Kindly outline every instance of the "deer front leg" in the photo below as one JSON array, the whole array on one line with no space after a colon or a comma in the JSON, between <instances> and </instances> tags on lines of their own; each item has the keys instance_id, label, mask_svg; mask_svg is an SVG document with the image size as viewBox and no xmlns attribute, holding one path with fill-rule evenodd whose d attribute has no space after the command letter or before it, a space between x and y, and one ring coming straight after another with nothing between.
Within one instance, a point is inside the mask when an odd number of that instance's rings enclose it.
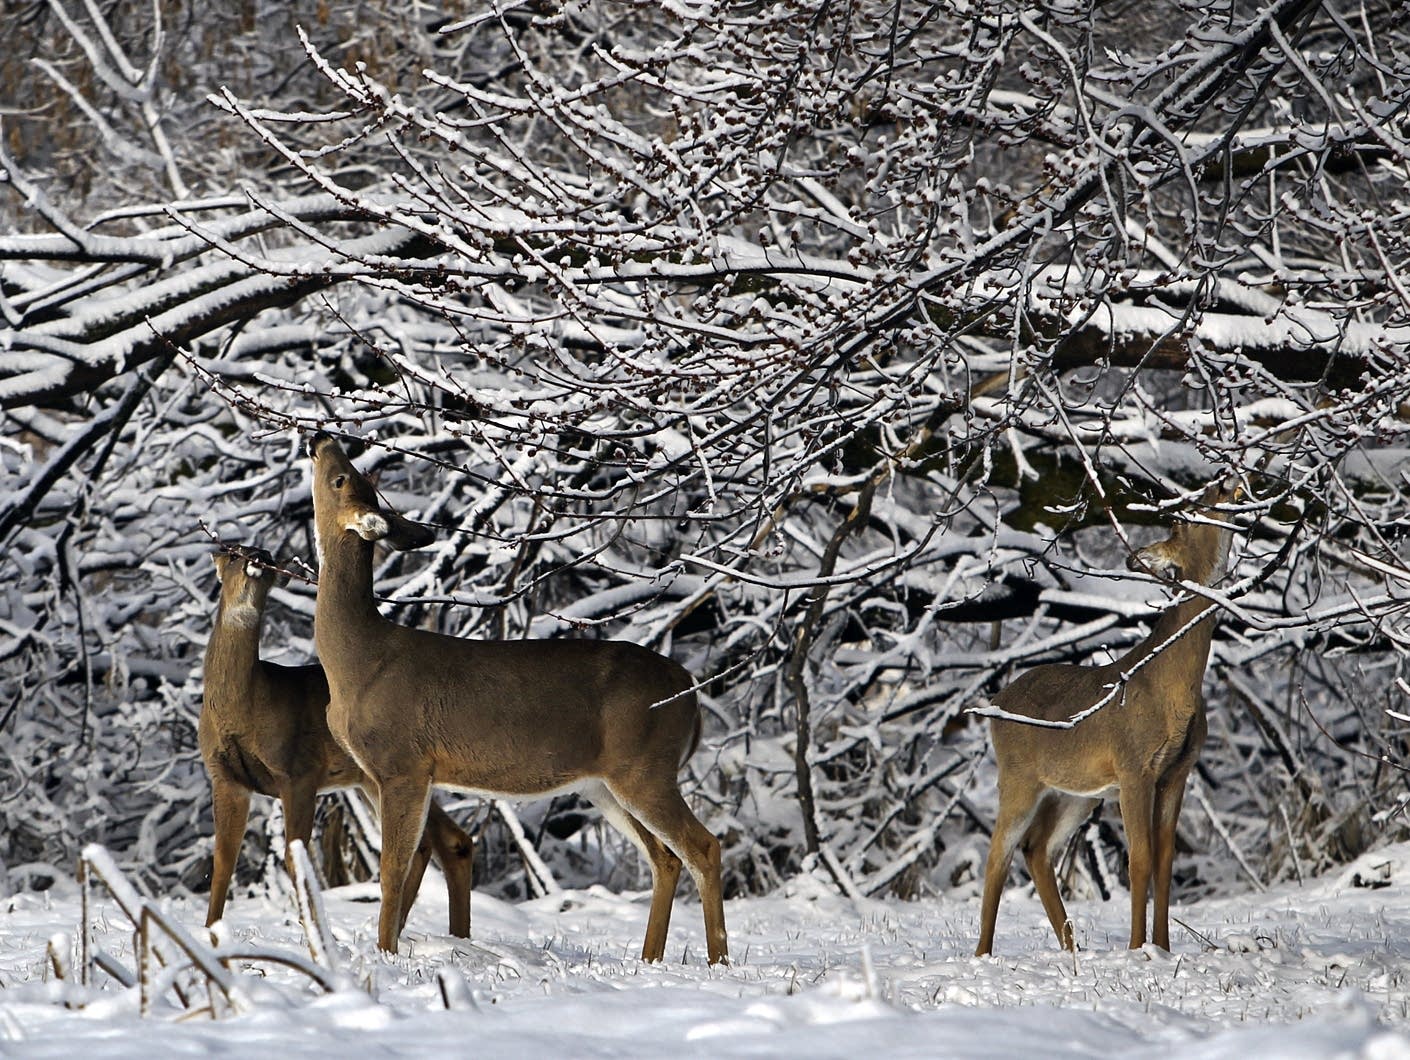
<instances>
[{"instance_id":1,"label":"deer front leg","mask_svg":"<svg viewBox=\"0 0 1410 1060\"><path fill-rule=\"evenodd\" d=\"M292 875L292 865L287 852L295 840L303 841L306 848L310 848L316 808L318 782L316 777L300 777L283 783L280 787L279 796L283 812L286 850L286 866Z\"/></svg>"},{"instance_id":2,"label":"deer front leg","mask_svg":"<svg viewBox=\"0 0 1410 1060\"><path fill-rule=\"evenodd\" d=\"M379 915L378 946L384 951L395 954L404 911L404 896L412 863L421 841L431 786L428 776L384 778L379 783L379 813L382 832L382 849L380 863L382 903Z\"/></svg>"},{"instance_id":3,"label":"deer front leg","mask_svg":"<svg viewBox=\"0 0 1410 1060\"><path fill-rule=\"evenodd\" d=\"M428 865L432 856L432 844L424 828L412 859L403 885L401 905L398 918L398 934L405 925L413 908Z\"/></svg>"},{"instance_id":4,"label":"deer front leg","mask_svg":"<svg viewBox=\"0 0 1410 1060\"><path fill-rule=\"evenodd\" d=\"M1169 950L1169 902L1178 823L1188 774L1188 770L1180 770L1177 776L1168 777L1157 792L1155 806L1154 907L1153 942L1164 949Z\"/></svg>"},{"instance_id":5,"label":"deer front leg","mask_svg":"<svg viewBox=\"0 0 1410 1060\"><path fill-rule=\"evenodd\" d=\"M229 886L243 841L250 800L250 791L230 780L212 773L211 779L214 825L215 830L213 864L206 927L222 918Z\"/></svg>"},{"instance_id":6,"label":"deer front leg","mask_svg":"<svg viewBox=\"0 0 1410 1060\"><path fill-rule=\"evenodd\" d=\"M423 831L403 884L402 897L398 917L397 934L405 924L414 905L428 865L433 853L434 828L428 827ZM376 786L365 774L359 785L363 794L372 805L377 807L380 816L380 797ZM450 886L451 902L450 925L454 935L456 924L456 888ZM453 829L455 827L431 800L428 804L428 825L438 812ZM468 890L464 897L466 912L463 918L465 934L459 937L468 937ZM448 871L447 878L449 885L451 878Z\"/></svg>"},{"instance_id":7,"label":"deer front leg","mask_svg":"<svg viewBox=\"0 0 1410 1060\"><path fill-rule=\"evenodd\" d=\"M1138 949L1147 941L1147 904L1152 875L1154 835L1153 826L1154 804L1154 783L1149 779L1139 775L1123 778L1120 782L1119 802L1128 849L1128 864L1131 895L1131 930L1129 948Z\"/></svg>"},{"instance_id":8,"label":"deer front leg","mask_svg":"<svg viewBox=\"0 0 1410 1060\"><path fill-rule=\"evenodd\" d=\"M1197 706L1181 757L1161 780L1156 789L1154 814L1155 840L1154 898L1155 902L1154 943L1169 951L1169 901L1178 823L1189 773L1193 768L1207 736L1207 719L1201 701Z\"/></svg>"},{"instance_id":9,"label":"deer front leg","mask_svg":"<svg viewBox=\"0 0 1410 1060\"><path fill-rule=\"evenodd\" d=\"M446 879L449 902L449 932L453 937L470 938L471 912L471 896L473 880L473 839L450 818L433 800L429 805L426 829L432 848Z\"/></svg>"}]
</instances>

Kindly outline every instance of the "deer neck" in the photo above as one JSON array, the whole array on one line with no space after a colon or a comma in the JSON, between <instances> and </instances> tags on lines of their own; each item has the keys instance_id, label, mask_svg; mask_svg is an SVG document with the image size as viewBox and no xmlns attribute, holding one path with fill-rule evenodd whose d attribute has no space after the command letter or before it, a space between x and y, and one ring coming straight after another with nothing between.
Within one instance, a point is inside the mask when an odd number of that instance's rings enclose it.
<instances>
[{"instance_id":1,"label":"deer neck","mask_svg":"<svg viewBox=\"0 0 1410 1060\"><path fill-rule=\"evenodd\" d=\"M1160 698L1167 703L1180 704L1193 699L1197 709L1203 709L1199 690L1211 649L1216 609L1215 604L1205 596L1190 593L1188 598L1163 611L1155 623L1150 634L1122 660L1121 669L1129 673L1136 666L1161 688L1184 694ZM1191 572L1191 580L1203 585L1209 585L1219 580L1224 571L1231 534L1222 530L1214 540L1207 564Z\"/></svg>"},{"instance_id":2,"label":"deer neck","mask_svg":"<svg viewBox=\"0 0 1410 1060\"><path fill-rule=\"evenodd\" d=\"M221 600L204 657L205 681L208 689L242 688L246 686L259 662L259 648L263 611L246 603Z\"/></svg>"},{"instance_id":3,"label":"deer neck","mask_svg":"<svg viewBox=\"0 0 1410 1060\"><path fill-rule=\"evenodd\" d=\"M355 669L366 653L358 647L364 633L370 628L385 623L377 610L373 594L373 545L352 533L320 536L321 561L315 608L315 645L330 674Z\"/></svg>"},{"instance_id":4,"label":"deer neck","mask_svg":"<svg viewBox=\"0 0 1410 1060\"><path fill-rule=\"evenodd\" d=\"M1148 636L1127 657L1142 658L1156 653L1149 666L1158 669L1170 666L1177 668L1196 668L1202 673L1211 648L1215 613L1214 605L1204 597L1196 597L1166 609L1157 620Z\"/></svg>"}]
</instances>

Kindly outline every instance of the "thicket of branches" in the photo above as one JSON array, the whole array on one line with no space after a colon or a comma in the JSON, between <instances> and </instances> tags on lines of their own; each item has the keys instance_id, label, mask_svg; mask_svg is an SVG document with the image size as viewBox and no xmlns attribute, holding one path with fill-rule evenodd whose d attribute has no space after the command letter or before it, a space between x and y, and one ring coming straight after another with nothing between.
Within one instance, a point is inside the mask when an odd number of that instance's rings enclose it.
<instances>
[{"instance_id":1,"label":"thicket of branches","mask_svg":"<svg viewBox=\"0 0 1410 1060\"><path fill-rule=\"evenodd\" d=\"M729 887L762 891L811 866L850 893L906 895L972 887L993 804L984 728L965 712L1029 665L1122 652L1169 596L1118 568L1219 478L1246 485L1210 675L1211 735L1181 824L1184 893L1300 876L1356 854L1399 827L1405 745L1410 282L1410 42L1392 3L1275 2L1120 6L1071 3L500 4L448 15L370 2L326 5L299 30L257 3L226 16L163 3L122 17L35 4L23 20L34 62L7 61L0 406L4 411L0 602L0 851L20 884L100 839L148 874L198 887L205 867L207 801L193 743L216 539L268 547L294 572L315 564L301 431L324 428L363 442L391 500L442 532L431 550L385 559L377 580L396 618L472 637L615 636L670 652L704 681L708 747L690 763L695 801L726 844ZM549 864L566 879L637 870L574 806L561 803L529 812ZM284 660L309 657L313 586L296 580L275 597L266 650ZM1085 830L1070 875L1096 892L1113 886L1121 837L1104 817ZM488 842L488 883L528 887L512 845Z\"/></svg>"}]
</instances>

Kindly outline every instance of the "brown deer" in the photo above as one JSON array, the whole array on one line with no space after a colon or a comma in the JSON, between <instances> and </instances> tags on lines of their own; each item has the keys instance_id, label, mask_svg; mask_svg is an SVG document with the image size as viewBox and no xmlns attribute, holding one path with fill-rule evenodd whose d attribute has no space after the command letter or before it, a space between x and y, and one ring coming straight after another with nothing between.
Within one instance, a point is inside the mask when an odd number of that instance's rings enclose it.
<instances>
[{"instance_id":1,"label":"brown deer","mask_svg":"<svg viewBox=\"0 0 1410 1060\"><path fill-rule=\"evenodd\" d=\"M574 790L586 797L643 852L652 869L653 893L641 958L661 960L682 860L698 886L703 906L708 960L714 964L728 959L720 874L720 843L691 812L680 792L678 771L700 743L701 719L692 679L684 667L646 648L625 642L569 640L474 641L394 624L379 614L373 598L373 548L378 540L403 551L429 545L432 533L386 507L333 438L319 433L309 444L320 569L315 616L315 646L328 674L332 695L328 716L331 730L379 787L382 825L380 947L396 952L404 887L432 785L520 798Z\"/></svg>"},{"instance_id":2,"label":"brown deer","mask_svg":"<svg viewBox=\"0 0 1410 1060\"><path fill-rule=\"evenodd\" d=\"M229 884L243 839L251 792L281 799L288 841L311 839L317 792L351 786L361 786L375 802L375 789L349 755L331 737L327 723L328 683L321 665L282 666L259 659L260 631L268 594L276 576L269 553L252 549L239 556L224 552L215 556L221 595L205 655L203 702L198 731L199 746L212 787L215 828L215 849L207 921L208 927L223 916ZM428 840L418 847L405 894L404 916L413 903L432 848L446 875L449 897L449 931L457 937L469 936L473 841L435 804L428 807Z\"/></svg>"},{"instance_id":3,"label":"brown deer","mask_svg":"<svg viewBox=\"0 0 1410 1060\"><path fill-rule=\"evenodd\" d=\"M991 954L999 901L1015 848L1021 844L1035 888L1062 947L1075 950L1075 940L1058 889L1054 865L1075 830L1103 798L1117 793L1127 841L1131 907L1130 948L1139 948L1147 941L1147 894L1154 882L1154 943L1169 950L1168 906L1177 824L1187 779L1208 733L1201 685L1210 650L1214 623L1213 603L1201 595L1188 595L1160 615L1149 635L1119 660L1100 666L1046 664L1025 672L992 699L991 734L998 767L999 806L985 873L978 956ZM1179 522L1167 539L1136 551L1127 565L1171 581L1210 585L1223 574L1231 537L1231 526L1211 511L1209 521ZM1205 493L1200 505L1208 509L1230 497L1216 486ZM999 712L1034 719L1038 724L1005 719Z\"/></svg>"}]
</instances>

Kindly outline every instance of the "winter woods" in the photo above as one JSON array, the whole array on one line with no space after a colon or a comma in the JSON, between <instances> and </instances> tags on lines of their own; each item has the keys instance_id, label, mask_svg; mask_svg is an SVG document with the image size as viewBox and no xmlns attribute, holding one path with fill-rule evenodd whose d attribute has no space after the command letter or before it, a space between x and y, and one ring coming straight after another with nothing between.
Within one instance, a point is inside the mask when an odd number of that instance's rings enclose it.
<instances>
[{"instance_id":1,"label":"winter woods","mask_svg":"<svg viewBox=\"0 0 1410 1060\"><path fill-rule=\"evenodd\" d=\"M975 890L993 813L993 766L972 708L1031 664L1108 659L1136 643L1169 593L1124 563L1218 478L1243 482L1229 577L1207 591L1222 610L1209 673L1210 734L1182 819L1175 879L1185 895L1297 876L1351 856L1401 827L1406 701L1410 256L1410 42L1394 4L1296 1L1120 7L1058 3L635 4L323 5L302 13L248 2L233 16L164 3L109 12L71 2L25 5L4 70L0 203L0 400L5 487L0 500L0 856L23 887L98 839L164 885L202 886L209 859L208 795L194 747L201 653L210 626L215 540L267 547L291 573L314 576L309 481L298 434L321 428L361 441L388 497L441 531L431 550L386 559L376 577L397 620L470 637L617 637L672 655L704 682L707 750L692 760L691 800L725 845L726 889L759 892L809 868L849 895ZM527 809L528 840L564 879L607 863L639 883L636 859L575 806ZM296 578L272 596L266 629L289 663L310 658L313 587ZM493 817L480 882L516 894L544 884L511 837L521 822ZM1086 828L1066 872L1093 893L1108 890L1125 858L1105 818Z\"/></svg>"}]
</instances>

